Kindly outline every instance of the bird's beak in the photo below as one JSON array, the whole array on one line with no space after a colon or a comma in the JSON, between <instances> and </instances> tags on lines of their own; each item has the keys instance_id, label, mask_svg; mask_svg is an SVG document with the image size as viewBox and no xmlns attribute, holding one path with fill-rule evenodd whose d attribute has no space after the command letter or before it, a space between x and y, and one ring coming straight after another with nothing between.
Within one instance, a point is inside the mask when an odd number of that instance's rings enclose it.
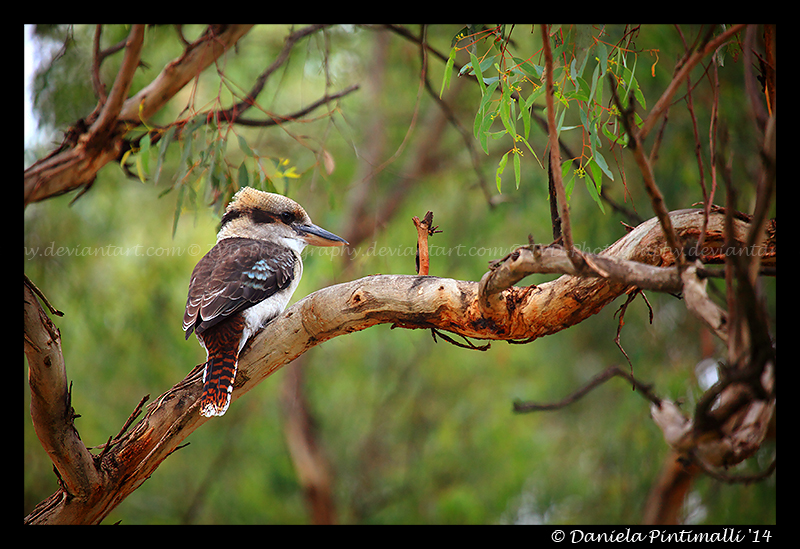
<instances>
[{"instance_id":1,"label":"bird's beak","mask_svg":"<svg viewBox=\"0 0 800 549\"><path fill-rule=\"evenodd\" d=\"M349 244L346 240L324 229L313 224L294 225L294 227L300 235L308 244L318 246L340 246Z\"/></svg>"}]
</instances>

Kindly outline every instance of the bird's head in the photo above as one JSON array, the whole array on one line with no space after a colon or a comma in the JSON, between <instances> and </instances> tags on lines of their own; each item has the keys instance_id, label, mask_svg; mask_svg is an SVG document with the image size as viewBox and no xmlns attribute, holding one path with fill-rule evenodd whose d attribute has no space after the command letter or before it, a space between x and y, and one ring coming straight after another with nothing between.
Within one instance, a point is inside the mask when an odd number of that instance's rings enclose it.
<instances>
[{"instance_id":1,"label":"bird's head","mask_svg":"<svg viewBox=\"0 0 800 549\"><path fill-rule=\"evenodd\" d=\"M248 187L243 187L234 196L223 215L217 240L234 237L245 238L275 242L290 247L299 253L308 244L319 246L339 246L349 244L344 239L313 224L305 210L295 201L282 195L261 191Z\"/></svg>"}]
</instances>

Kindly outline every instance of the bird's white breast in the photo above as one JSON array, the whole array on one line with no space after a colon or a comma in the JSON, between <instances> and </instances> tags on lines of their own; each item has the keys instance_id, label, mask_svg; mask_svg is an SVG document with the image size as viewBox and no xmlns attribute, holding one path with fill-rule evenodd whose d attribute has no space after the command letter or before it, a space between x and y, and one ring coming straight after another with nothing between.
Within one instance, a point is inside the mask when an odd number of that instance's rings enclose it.
<instances>
[{"instance_id":1,"label":"bird's white breast","mask_svg":"<svg viewBox=\"0 0 800 549\"><path fill-rule=\"evenodd\" d=\"M238 351L240 352L247 341L265 325L284 311L299 283L303 273L302 261L299 254L296 253L295 273L288 287L274 294L268 298L253 306L246 309L241 313L245 320L245 324Z\"/></svg>"}]
</instances>

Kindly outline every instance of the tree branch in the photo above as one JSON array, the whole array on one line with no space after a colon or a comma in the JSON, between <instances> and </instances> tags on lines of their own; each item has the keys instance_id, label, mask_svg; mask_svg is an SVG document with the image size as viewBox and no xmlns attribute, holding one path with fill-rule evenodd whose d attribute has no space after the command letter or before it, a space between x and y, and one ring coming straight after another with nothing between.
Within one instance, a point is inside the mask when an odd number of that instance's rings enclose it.
<instances>
[{"instance_id":1,"label":"tree branch","mask_svg":"<svg viewBox=\"0 0 800 549\"><path fill-rule=\"evenodd\" d=\"M416 267L417 274L422 275L428 275L430 263L429 258L428 237L436 233L440 233L443 231L437 230L439 226L433 226L433 212L428 211L421 222L417 215L411 218L417 230L418 235L417 242Z\"/></svg>"},{"instance_id":2,"label":"tree branch","mask_svg":"<svg viewBox=\"0 0 800 549\"><path fill-rule=\"evenodd\" d=\"M642 148L642 131L637 130L633 120L634 106L633 99L629 98L627 110L623 107L617 92L616 80L610 72L608 76L615 104L620 112L620 116L626 131L630 138L628 148L632 153L641 172L647 193L650 198L652 207L660 222L669 246L674 252L679 267L683 268L685 261L682 251L678 244L677 240L663 196L655 181L651 165Z\"/></svg>"},{"instance_id":3,"label":"tree branch","mask_svg":"<svg viewBox=\"0 0 800 549\"><path fill-rule=\"evenodd\" d=\"M128 38L122 40L113 46L104 50L100 50L100 40L103 24L96 24L95 35L93 43L93 58L91 71L93 88L99 102L98 109L104 104L107 98L105 89L105 85L102 81L99 73L101 64L106 57L118 51L126 46Z\"/></svg>"},{"instance_id":4,"label":"tree branch","mask_svg":"<svg viewBox=\"0 0 800 549\"><path fill-rule=\"evenodd\" d=\"M73 424L74 414L70 401L70 395L61 345L60 332L52 323L41 307L31 288L26 282L24 286L24 349L29 363L29 383L31 394L31 418L37 435L56 468L65 497L91 499L93 494L102 486L103 480L90 454L82 442Z\"/></svg>"},{"instance_id":5,"label":"tree branch","mask_svg":"<svg viewBox=\"0 0 800 549\"><path fill-rule=\"evenodd\" d=\"M712 40L708 41L704 46L692 53L677 72L668 86L643 122L638 135L638 140L643 141L658 122L663 114L669 107L675 94L694 67L705 57L713 52L747 25L741 24L733 26Z\"/></svg>"},{"instance_id":6,"label":"tree branch","mask_svg":"<svg viewBox=\"0 0 800 549\"><path fill-rule=\"evenodd\" d=\"M289 115L285 115L267 114L268 119L262 120L247 119L237 115L229 120L243 126L260 127L266 127L294 121L323 105L341 98L359 89L360 84L354 84L336 93L329 95L325 95L313 103ZM227 120L226 115L226 111L222 111L219 115L223 120Z\"/></svg>"},{"instance_id":7,"label":"tree branch","mask_svg":"<svg viewBox=\"0 0 800 549\"><path fill-rule=\"evenodd\" d=\"M119 115L127 97L134 74L139 64L141 51L144 39L145 25L133 25L126 45L126 49L122 64L109 94L105 100L101 111L97 119L90 128L90 141L96 141L92 146L101 146L100 143L107 141L117 124Z\"/></svg>"},{"instance_id":8,"label":"tree branch","mask_svg":"<svg viewBox=\"0 0 800 549\"><path fill-rule=\"evenodd\" d=\"M638 381L630 374L624 371L617 366L612 366L595 376L585 385L560 401L548 403L520 402L514 402L513 409L515 413L521 413L558 410L572 404L583 397L597 387L614 377L622 377L629 381L635 390L641 393L643 397L657 405L662 401L657 395L653 393L651 385L642 383Z\"/></svg>"},{"instance_id":9,"label":"tree branch","mask_svg":"<svg viewBox=\"0 0 800 549\"><path fill-rule=\"evenodd\" d=\"M59 149L35 163L24 171L24 206L92 184L98 171L108 163L119 157L125 132L132 126L138 126L142 119L148 119L157 112L179 91L189 82L196 77L249 31L253 25L211 25L199 39L188 47L180 57L169 63L151 83L132 97L119 104L127 94L132 74L131 67L138 64L138 52L141 46L139 39L140 28L136 25L132 30L122 67L112 90L98 118L92 125L90 131L78 135L73 142L65 142Z\"/></svg>"},{"instance_id":10,"label":"tree branch","mask_svg":"<svg viewBox=\"0 0 800 549\"><path fill-rule=\"evenodd\" d=\"M120 120L138 124L141 119L148 119L161 109L175 94L207 68L232 47L255 26L249 25L210 25L202 35L184 51L180 57L169 63L151 83L125 102L120 114Z\"/></svg>"},{"instance_id":11,"label":"tree branch","mask_svg":"<svg viewBox=\"0 0 800 549\"><path fill-rule=\"evenodd\" d=\"M380 324L413 329L435 329L471 338L500 340L535 339L578 324L633 287L631 280L612 281L600 276L566 276L529 288L508 287L497 296L505 311L503 315L485 317L478 300L481 283L426 276L376 275L321 289L296 303L256 335L241 353L232 399L237 401L274 372L315 346L332 338ZM96 487L91 492L66 486L38 506L25 520L30 523L99 523L110 511L149 478L159 465L196 429L209 420L198 413L196 402L202 389L202 367L195 367L186 378L149 405L144 418L127 433L116 438L114 447L106 451L96 465L76 435L66 441L74 447L70 453L83 456L76 470L84 472L88 480L69 480L71 485ZM651 266L668 265L672 258L657 220L652 219L627 234L598 256L587 256L591 262L607 259L645 263ZM57 342L56 328L32 330L26 327L26 347L33 380L43 369L47 338ZM703 210L686 210L672 213L675 229L683 236L699 233L702 224ZM722 236L718 231L726 216L716 210L709 219L708 247ZM60 402L63 417L66 376L62 369L54 382L60 389L43 403ZM748 221L736 218L735 230L737 241L746 237ZM26 326L39 317L29 310L32 302L26 287ZM40 392L39 383L32 383L32 391ZM573 268L569 262L561 260L565 268ZM71 433L62 425L58 432ZM41 398L34 394L37 405Z\"/></svg>"},{"instance_id":12,"label":"tree branch","mask_svg":"<svg viewBox=\"0 0 800 549\"><path fill-rule=\"evenodd\" d=\"M486 316L503 317L506 313L504 304L492 306L494 297L529 275L537 273L557 273L606 279L612 283L648 290L676 293L681 291L684 283L676 270L668 267L674 263L673 247L654 233L659 231L660 222L656 217L640 225L619 241L599 254L582 253L587 265L583 268L575 267L565 250L559 246L528 246L519 248L504 259L481 278L479 294ZM702 249L692 249L692 254L706 262L717 263L736 250L726 248L724 233L725 217L720 210L716 210L708 227L708 235ZM697 242L698 231L697 226L703 222L703 210L689 209L670 213L670 224L678 235L678 246L691 246ZM759 254L767 265L774 264L775 245L774 238L748 250L749 254ZM741 220L736 221L734 239L738 242L746 242L748 225ZM699 276L693 270L693 276Z\"/></svg>"},{"instance_id":13,"label":"tree branch","mask_svg":"<svg viewBox=\"0 0 800 549\"><path fill-rule=\"evenodd\" d=\"M570 254L570 258L574 261L573 250L573 241L569 213L569 209L563 184L558 138L555 120L555 115L553 79L553 64L548 25L541 25L545 62L546 84L546 99L548 122L548 129L550 156L550 170L560 212L561 229L565 248Z\"/></svg>"},{"instance_id":14,"label":"tree branch","mask_svg":"<svg viewBox=\"0 0 800 549\"><path fill-rule=\"evenodd\" d=\"M262 90L268 79L279 67L285 63L295 44L302 39L309 35L319 31L330 25L324 24L314 24L303 28L290 34L285 40L284 46L276 58L265 71L260 74L253 87L244 100L234 105L227 109L219 111L218 115L220 119L229 120L235 122L242 123L239 119L240 115L251 107L256 104L256 99Z\"/></svg>"}]
</instances>

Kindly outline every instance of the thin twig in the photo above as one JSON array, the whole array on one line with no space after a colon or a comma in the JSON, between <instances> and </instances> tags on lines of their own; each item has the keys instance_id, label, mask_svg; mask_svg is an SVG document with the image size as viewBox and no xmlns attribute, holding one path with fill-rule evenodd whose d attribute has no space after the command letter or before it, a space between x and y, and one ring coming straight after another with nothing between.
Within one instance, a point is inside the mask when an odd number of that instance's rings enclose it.
<instances>
[{"instance_id":1,"label":"thin twig","mask_svg":"<svg viewBox=\"0 0 800 549\"><path fill-rule=\"evenodd\" d=\"M567 406L575 402L606 381L614 377L623 377L632 383L634 389L639 392L647 399L655 404L660 406L661 402L660 398L652 392L652 386L648 384L644 384L636 380L633 376L616 366L611 366L593 378L584 386L565 398L559 401L551 403L514 402L513 407L514 412L521 413L539 411L548 411L557 410Z\"/></svg>"},{"instance_id":2,"label":"thin twig","mask_svg":"<svg viewBox=\"0 0 800 549\"><path fill-rule=\"evenodd\" d=\"M286 115L268 114L269 118L264 120L257 120L245 118L237 115L230 121L243 126L254 127L265 127L277 125L288 122L292 122L309 113L321 106L341 98L359 89L360 84L354 84L336 93L329 95L325 95L313 103L293 113ZM222 111L219 116L224 117L227 111Z\"/></svg>"},{"instance_id":3,"label":"thin twig","mask_svg":"<svg viewBox=\"0 0 800 549\"><path fill-rule=\"evenodd\" d=\"M136 418L140 415L143 406L149 399L151 395L148 394L142 397L142 398L128 418L123 426L118 433L113 439L117 440L122 437L122 436L127 430Z\"/></svg>"},{"instance_id":4,"label":"thin twig","mask_svg":"<svg viewBox=\"0 0 800 549\"><path fill-rule=\"evenodd\" d=\"M26 286L40 298L43 303L48 309L51 313L60 316L64 316L64 313L52 306L46 297L40 289L29 279L27 275L24 275L24 282Z\"/></svg>"},{"instance_id":5,"label":"thin twig","mask_svg":"<svg viewBox=\"0 0 800 549\"><path fill-rule=\"evenodd\" d=\"M491 342L484 345L477 346L470 341L466 337L462 336L462 337L466 342L466 344L463 344L456 341L442 332L434 328L431 328L431 334L435 343L437 335L442 339L458 347L474 350L483 351L487 351L491 346Z\"/></svg>"},{"instance_id":6,"label":"thin twig","mask_svg":"<svg viewBox=\"0 0 800 549\"><path fill-rule=\"evenodd\" d=\"M440 108L445 117L461 136L465 146L469 152L473 168L478 180L479 187L484 195L488 206L492 209L496 206L497 199L493 197L488 180L481 171L481 161L475 146L475 141L471 132L466 129L459 121L452 109L445 100L439 97L439 94L432 87L428 73L425 73L425 88L429 96Z\"/></svg>"},{"instance_id":7,"label":"thin twig","mask_svg":"<svg viewBox=\"0 0 800 549\"><path fill-rule=\"evenodd\" d=\"M716 480L729 484L748 484L764 480L773 474L776 469L776 457L766 469L758 473L750 474L731 475L723 473L711 468L700 459L695 458L693 462L698 465L703 472Z\"/></svg>"},{"instance_id":8,"label":"thin twig","mask_svg":"<svg viewBox=\"0 0 800 549\"><path fill-rule=\"evenodd\" d=\"M303 28L290 34L285 40L284 46L281 51L272 63L260 74L251 90L243 100L227 109L218 112L219 118L224 120L237 121L242 114L251 107L256 104L256 99L263 89L268 79L279 67L285 63L295 44L300 40L311 34L323 29L330 25L322 24L314 24Z\"/></svg>"},{"instance_id":9,"label":"thin twig","mask_svg":"<svg viewBox=\"0 0 800 549\"><path fill-rule=\"evenodd\" d=\"M608 195L607 185L603 185L599 196L614 210L625 216L632 225L638 225L645 221L635 210L631 210L612 200ZM564 141L560 136L558 139L560 149L566 157L572 159L573 166L577 167L580 165L579 158ZM531 116L545 132L548 132L548 123L542 116L532 110L536 107L532 105L531 112ZM624 166L619 166L623 173L623 186L624 184ZM587 175L591 177L591 173L587 171ZM632 197L631 202L633 205Z\"/></svg>"},{"instance_id":10,"label":"thin twig","mask_svg":"<svg viewBox=\"0 0 800 549\"><path fill-rule=\"evenodd\" d=\"M107 98L105 86L100 77L99 74L100 65L102 61L100 47L100 39L102 31L102 24L98 24L96 27L93 45L93 59L91 72L93 89L100 105L104 104Z\"/></svg>"},{"instance_id":11,"label":"thin twig","mask_svg":"<svg viewBox=\"0 0 800 549\"><path fill-rule=\"evenodd\" d=\"M128 38L124 38L116 44L104 50L100 50L100 40L103 25L97 24L93 45L93 57L91 73L93 89L98 98L99 107L102 107L107 98L105 86L101 79L99 74L100 66L105 58L121 50L126 46Z\"/></svg>"},{"instance_id":12,"label":"thin twig","mask_svg":"<svg viewBox=\"0 0 800 549\"><path fill-rule=\"evenodd\" d=\"M753 54L755 47L755 42L757 29L756 25L749 25L745 33L744 42L742 49L743 58L742 62L744 71L745 94L749 101L751 111L751 115L757 132L760 133L764 130L769 116L767 108L764 105L764 90L759 84L754 73L753 69L757 64Z\"/></svg>"},{"instance_id":13,"label":"thin twig","mask_svg":"<svg viewBox=\"0 0 800 549\"><path fill-rule=\"evenodd\" d=\"M614 341L617 346L625 357L630 367L630 375L633 376L633 365L627 353L621 345L621 331L624 324L624 316L627 310L628 305L632 302L639 293L642 293L641 290L636 290L628 295L625 302L614 314L615 317L619 313L618 325Z\"/></svg>"},{"instance_id":14,"label":"thin twig","mask_svg":"<svg viewBox=\"0 0 800 549\"><path fill-rule=\"evenodd\" d=\"M711 118L709 126L709 149L710 159L709 159L711 179L711 190L707 197L705 197L705 188L703 188L705 201L704 210L705 217L700 236L698 240L698 248L702 249L704 245L705 241L708 220L716 191L717 185L716 148L719 105L719 81L718 68L716 63L714 63L714 68L712 85L713 89L713 97L711 114Z\"/></svg>"},{"instance_id":15,"label":"thin twig","mask_svg":"<svg viewBox=\"0 0 800 549\"><path fill-rule=\"evenodd\" d=\"M550 205L551 222L552 228L553 240L556 241L560 239L562 235L561 226L561 218L559 214L559 202L555 186L553 172L553 155L550 155L548 165L548 189Z\"/></svg>"},{"instance_id":16,"label":"thin twig","mask_svg":"<svg viewBox=\"0 0 800 549\"><path fill-rule=\"evenodd\" d=\"M610 72L608 78L611 85L614 102L620 113L621 120L629 137L628 149L632 152L643 177L643 181L654 211L659 220L668 245L674 256L679 267L685 266L685 259L678 239L673 227L664 199L663 195L655 182L653 171L649 161L641 147L641 131L637 129L633 119L634 109L634 101L629 97L629 107L624 109L617 90L617 81Z\"/></svg>"},{"instance_id":17,"label":"thin twig","mask_svg":"<svg viewBox=\"0 0 800 549\"><path fill-rule=\"evenodd\" d=\"M564 245L571 257L574 250L569 214L569 210L563 185L560 159L558 138L556 129L553 80L553 61L549 38L548 25L541 25L543 46L545 62L546 84L546 98L550 155L550 162L553 167L552 172L553 180L560 209L561 227Z\"/></svg>"},{"instance_id":18,"label":"thin twig","mask_svg":"<svg viewBox=\"0 0 800 549\"><path fill-rule=\"evenodd\" d=\"M129 36L126 42L126 49L122 64L109 94L97 119L90 128L92 139L105 139L118 123L121 111L128 98L128 94L134 74L140 63L140 56L143 44L145 25L133 25Z\"/></svg>"},{"instance_id":19,"label":"thin twig","mask_svg":"<svg viewBox=\"0 0 800 549\"><path fill-rule=\"evenodd\" d=\"M745 24L739 24L732 27L713 39L708 41L682 62L671 82L643 122L639 136L642 141L647 136L670 105L673 97L691 71L703 57L712 53L720 46L727 42L730 38L744 28Z\"/></svg>"},{"instance_id":20,"label":"thin twig","mask_svg":"<svg viewBox=\"0 0 800 549\"><path fill-rule=\"evenodd\" d=\"M382 26L391 31L408 40L416 43L442 61L446 63L448 60L448 55L444 54L432 47L422 38L413 35L409 30L402 26L391 24L387 24ZM460 69L461 65L454 65L456 70ZM360 25L363 27L370 28L370 25Z\"/></svg>"},{"instance_id":21,"label":"thin twig","mask_svg":"<svg viewBox=\"0 0 800 549\"><path fill-rule=\"evenodd\" d=\"M429 260L428 237L434 234L443 232L438 230L438 226L433 226L433 212L428 211L421 222L417 216L412 217L412 221L417 229L417 243L416 266L417 274L425 276L429 275Z\"/></svg>"},{"instance_id":22,"label":"thin twig","mask_svg":"<svg viewBox=\"0 0 800 549\"><path fill-rule=\"evenodd\" d=\"M110 436L108 440L105 444L99 446L88 448L90 450L99 448L103 448L101 452L95 459L95 463L99 466L102 463L103 459L109 450L118 443L122 436L127 430L133 422L141 413L142 408L145 402L149 399L150 395L146 394L140 401L134 410L130 415L116 436Z\"/></svg>"}]
</instances>

